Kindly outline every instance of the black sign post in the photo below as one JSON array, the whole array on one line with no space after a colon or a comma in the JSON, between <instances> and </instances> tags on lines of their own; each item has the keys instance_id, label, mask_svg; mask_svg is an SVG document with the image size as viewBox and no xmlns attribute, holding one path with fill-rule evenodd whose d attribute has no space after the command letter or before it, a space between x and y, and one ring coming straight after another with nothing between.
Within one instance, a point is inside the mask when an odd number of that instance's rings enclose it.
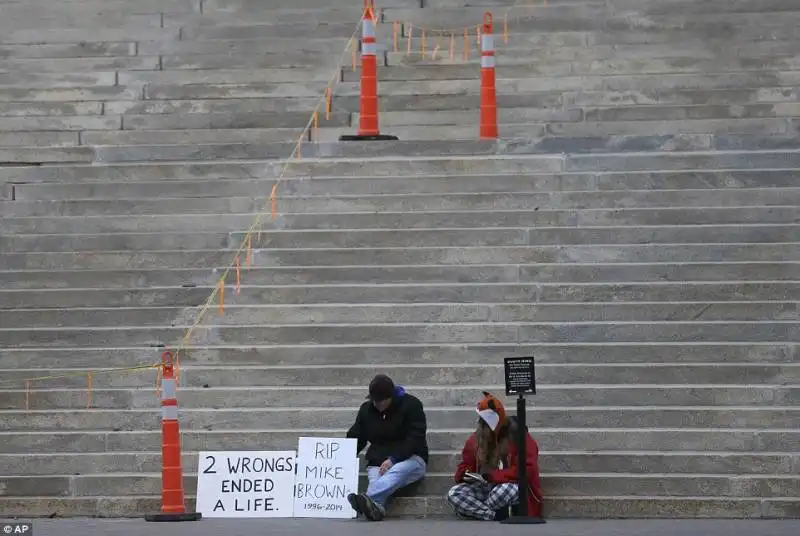
<instances>
[{"instance_id":1,"label":"black sign post","mask_svg":"<svg viewBox=\"0 0 800 536\"><path fill-rule=\"evenodd\" d=\"M513 357L504 359L505 375L505 388L507 396L517 395L517 414L518 428L517 433L518 471L518 481L519 499L517 515L511 516L500 522L506 524L545 524L545 520L539 517L530 516L528 509L528 494L529 490L526 466L526 441L528 432L526 422L526 403L525 396L536 393L534 356L529 357Z\"/></svg>"}]
</instances>

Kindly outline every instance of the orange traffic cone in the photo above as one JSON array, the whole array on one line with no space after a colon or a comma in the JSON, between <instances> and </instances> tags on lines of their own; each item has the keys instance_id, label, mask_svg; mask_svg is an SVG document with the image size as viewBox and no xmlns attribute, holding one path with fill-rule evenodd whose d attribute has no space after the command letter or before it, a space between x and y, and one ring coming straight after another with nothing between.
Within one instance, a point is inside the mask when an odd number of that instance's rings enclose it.
<instances>
[{"instance_id":1,"label":"orange traffic cone","mask_svg":"<svg viewBox=\"0 0 800 536\"><path fill-rule=\"evenodd\" d=\"M145 515L146 521L162 522L195 521L201 519L202 514L195 512L188 513L185 509L184 502L183 472L181 458L180 432L178 419L177 386L174 373L173 356L171 352L167 350L162 355L162 376L161 395L162 417L162 512L159 514Z\"/></svg>"},{"instance_id":2,"label":"orange traffic cone","mask_svg":"<svg viewBox=\"0 0 800 536\"><path fill-rule=\"evenodd\" d=\"M495 56L493 36L492 13L486 12L484 16L484 20L481 38L481 75L480 130L480 139L496 139L498 135L495 66Z\"/></svg>"},{"instance_id":3,"label":"orange traffic cone","mask_svg":"<svg viewBox=\"0 0 800 536\"><path fill-rule=\"evenodd\" d=\"M359 125L358 135L341 135L338 141L398 140L397 136L380 134L379 127L378 85L377 66L377 46L375 28L376 17L374 7L374 0L365 0L364 12L362 16L361 67L360 96Z\"/></svg>"}]
</instances>

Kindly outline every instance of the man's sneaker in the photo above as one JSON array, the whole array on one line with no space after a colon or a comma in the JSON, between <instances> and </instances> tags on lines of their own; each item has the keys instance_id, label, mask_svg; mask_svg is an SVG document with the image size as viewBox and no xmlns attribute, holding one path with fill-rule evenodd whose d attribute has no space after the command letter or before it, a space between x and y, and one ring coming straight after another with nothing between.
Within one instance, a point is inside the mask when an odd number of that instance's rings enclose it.
<instances>
[{"instance_id":1,"label":"man's sneaker","mask_svg":"<svg viewBox=\"0 0 800 536\"><path fill-rule=\"evenodd\" d=\"M364 493L360 493L356 498L361 512L363 513L365 517L371 521L380 521L384 518L384 513L383 509Z\"/></svg>"},{"instance_id":2,"label":"man's sneaker","mask_svg":"<svg viewBox=\"0 0 800 536\"><path fill-rule=\"evenodd\" d=\"M363 515L363 512L359 504L358 499L356 494L352 493L347 495L347 499L352 508L356 511L357 515Z\"/></svg>"}]
</instances>

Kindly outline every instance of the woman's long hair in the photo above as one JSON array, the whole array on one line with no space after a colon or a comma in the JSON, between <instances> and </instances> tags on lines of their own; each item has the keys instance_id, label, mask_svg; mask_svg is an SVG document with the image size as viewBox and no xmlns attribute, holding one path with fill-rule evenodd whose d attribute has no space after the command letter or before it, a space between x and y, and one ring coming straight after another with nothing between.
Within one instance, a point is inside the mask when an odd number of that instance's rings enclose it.
<instances>
[{"instance_id":1,"label":"woman's long hair","mask_svg":"<svg viewBox=\"0 0 800 536\"><path fill-rule=\"evenodd\" d=\"M479 472L496 469L501 458L505 460L508 454L508 424L505 423L499 427L496 433L479 417L477 429L475 433L477 446L476 458Z\"/></svg>"}]
</instances>

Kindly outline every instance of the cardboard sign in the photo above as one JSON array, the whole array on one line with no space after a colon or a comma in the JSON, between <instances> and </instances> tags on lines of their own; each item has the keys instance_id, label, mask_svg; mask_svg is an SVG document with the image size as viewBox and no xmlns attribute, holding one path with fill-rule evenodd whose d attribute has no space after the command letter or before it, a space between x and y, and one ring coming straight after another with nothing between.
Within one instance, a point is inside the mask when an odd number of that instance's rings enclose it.
<instances>
[{"instance_id":1,"label":"cardboard sign","mask_svg":"<svg viewBox=\"0 0 800 536\"><path fill-rule=\"evenodd\" d=\"M295 478L296 451L205 451L199 453L196 510L204 517L215 518L280 518L293 517L293 489Z\"/></svg>"},{"instance_id":2,"label":"cardboard sign","mask_svg":"<svg viewBox=\"0 0 800 536\"><path fill-rule=\"evenodd\" d=\"M347 494L358 492L358 482L359 462L356 451L357 439L308 437L300 437L298 446L297 469L294 503L294 517L352 519L357 515L347 500Z\"/></svg>"}]
</instances>

